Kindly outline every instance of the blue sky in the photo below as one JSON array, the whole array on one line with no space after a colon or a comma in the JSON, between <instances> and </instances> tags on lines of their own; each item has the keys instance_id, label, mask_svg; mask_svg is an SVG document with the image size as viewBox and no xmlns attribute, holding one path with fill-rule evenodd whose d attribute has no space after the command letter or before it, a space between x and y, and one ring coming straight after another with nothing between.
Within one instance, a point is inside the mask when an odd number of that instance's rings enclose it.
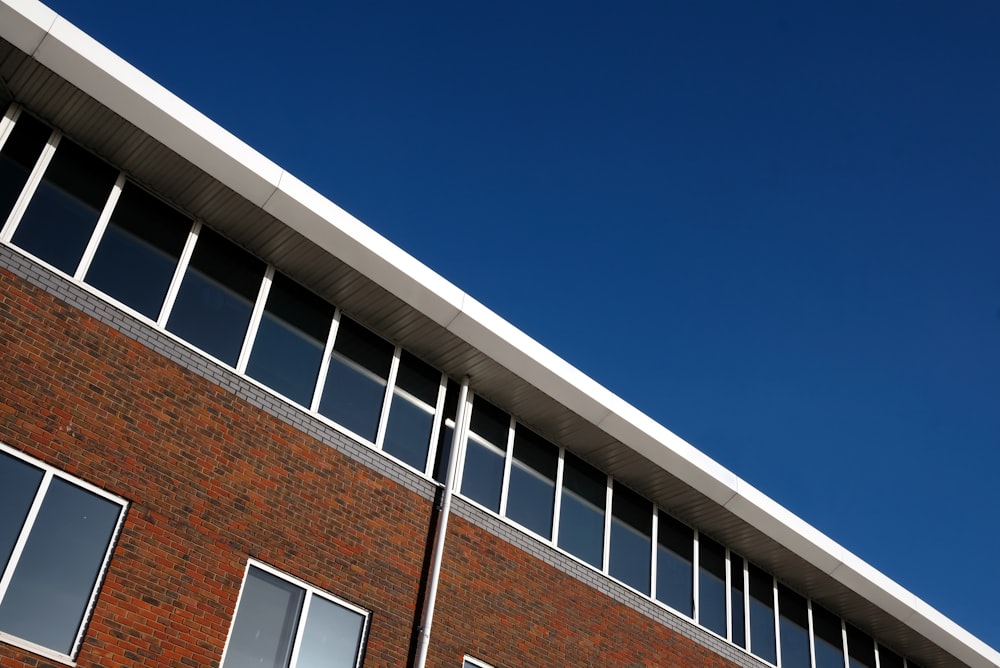
<instances>
[{"instance_id":1,"label":"blue sky","mask_svg":"<svg viewBox=\"0 0 1000 668\"><path fill-rule=\"evenodd\" d=\"M1000 463L1000 7L996 2L741 2L349 3L68 2L49 5L175 93L577 366L866 560L991 645L1000 648L997 473Z\"/></svg>"}]
</instances>

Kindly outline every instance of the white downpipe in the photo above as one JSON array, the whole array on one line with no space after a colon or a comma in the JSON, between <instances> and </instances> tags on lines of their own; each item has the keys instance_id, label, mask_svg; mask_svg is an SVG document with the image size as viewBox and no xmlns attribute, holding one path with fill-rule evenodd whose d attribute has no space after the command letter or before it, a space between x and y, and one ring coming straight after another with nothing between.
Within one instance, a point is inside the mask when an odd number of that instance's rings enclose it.
<instances>
[{"instance_id":1,"label":"white downpipe","mask_svg":"<svg viewBox=\"0 0 1000 668\"><path fill-rule=\"evenodd\" d=\"M446 477L441 503L440 512L435 534L432 562L428 577L427 588L423 609L414 668L424 668L427 655L446 536L454 484L461 444L464 443L467 421L466 417L469 387L469 379L464 377L461 383Z\"/></svg>"}]
</instances>

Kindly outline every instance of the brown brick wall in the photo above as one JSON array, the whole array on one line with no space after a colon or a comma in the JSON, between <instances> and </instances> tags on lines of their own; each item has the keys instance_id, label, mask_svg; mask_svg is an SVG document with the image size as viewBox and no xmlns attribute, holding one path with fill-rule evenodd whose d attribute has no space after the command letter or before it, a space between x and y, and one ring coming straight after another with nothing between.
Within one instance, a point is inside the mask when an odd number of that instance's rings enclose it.
<instances>
[{"instance_id":1,"label":"brown brick wall","mask_svg":"<svg viewBox=\"0 0 1000 668\"><path fill-rule=\"evenodd\" d=\"M131 504L77 661L78 666L217 666L249 555L373 612L365 667L408 666L426 541L432 517L430 501L331 448L6 271L0 270L0 441L129 500ZM501 667L574 666L723 666L721 657L457 516L452 522L428 665L458 667L466 651ZM0 642L1 666L57 665Z\"/></svg>"}]
</instances>

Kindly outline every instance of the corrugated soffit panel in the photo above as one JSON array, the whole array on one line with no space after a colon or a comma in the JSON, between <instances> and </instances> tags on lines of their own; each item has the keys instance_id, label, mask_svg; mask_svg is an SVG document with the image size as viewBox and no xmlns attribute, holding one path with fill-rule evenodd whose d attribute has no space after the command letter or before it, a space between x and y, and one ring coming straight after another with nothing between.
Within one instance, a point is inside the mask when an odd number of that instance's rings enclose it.
<instances>
[{"instance_id":1,"label":"corrugated soffit panel","mask_svg":"<svg viewBox=\"0 0 1000 668\"><path fill-rule=\"evenodd\" d=\"M106 160L121 167L134 179L190 215L205 222L345 310L349 315L456 378L469 374L475 390L506 409L543 436L569 448L686 521L770 571L791 586L805 592L837 614L876 632L889 646L918 659L927 668L955 665L954 659L927 640L713 502L683 482L617 442L599 428L569 410L379 286L329 254L40 65L5 41L0 40L0 77L18 102Z\"/></svg>"}]
</instances>

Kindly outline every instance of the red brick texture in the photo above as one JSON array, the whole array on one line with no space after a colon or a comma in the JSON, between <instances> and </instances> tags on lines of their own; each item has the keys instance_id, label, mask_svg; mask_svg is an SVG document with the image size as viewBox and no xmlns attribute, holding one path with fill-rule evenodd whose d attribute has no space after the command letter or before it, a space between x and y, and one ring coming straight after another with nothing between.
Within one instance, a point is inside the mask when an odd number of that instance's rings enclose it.
<instances>
[{"instance_id":1,"label":"red brick texture","mask_svg":"<svg viewBox=\"0 0 1000 668\"><path fill-rule=\"evenodd\" d=\"M432 507L423 497L312 438L9 273L0 270L0 441L130 501L130 507L77 659L77 666L218 666L249 555L372 612L365 667L408 666ZM724 666L722 658L456 516L452 521L430 652L430 667L460 666L462 654L471 653L499 667L591 666ZM0 666L52 666L61 665L0 642Z\"/></svg>"}]
</instances>

